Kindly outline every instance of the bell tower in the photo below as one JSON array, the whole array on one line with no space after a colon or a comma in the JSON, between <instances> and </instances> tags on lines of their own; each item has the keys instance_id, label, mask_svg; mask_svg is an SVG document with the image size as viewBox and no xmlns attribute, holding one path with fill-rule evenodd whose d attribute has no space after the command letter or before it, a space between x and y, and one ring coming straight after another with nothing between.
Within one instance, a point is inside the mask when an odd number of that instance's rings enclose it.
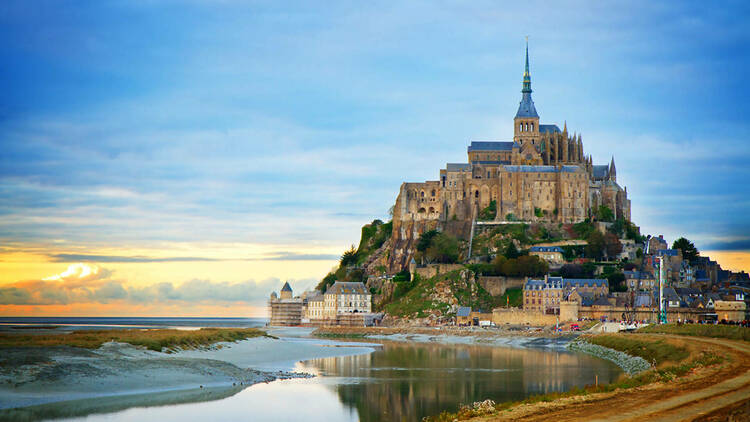
<instances>
[{"instance_id":1,"label":"bell tower","mask_svg":"<svg viewBox=\"0 0 750 422\"><path fill-rule=\"evenodd\" d=\"M525 70L523 76L522 98L516 115L514 119L514 141L518 143L522 146L528 143L532 144L539 151L541 146L539 127L539 116L535 108L531 95L532 92L531 85L529 65L528 42L528 37L526 37L526 53Z\"/></svg>"}]
</instances>

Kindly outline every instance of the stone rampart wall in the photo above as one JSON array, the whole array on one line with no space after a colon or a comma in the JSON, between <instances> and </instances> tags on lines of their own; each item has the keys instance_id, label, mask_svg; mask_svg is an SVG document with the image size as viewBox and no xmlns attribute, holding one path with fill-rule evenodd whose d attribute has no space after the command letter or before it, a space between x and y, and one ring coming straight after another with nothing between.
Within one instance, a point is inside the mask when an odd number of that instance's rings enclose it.
<instances>
[{"instance_id":1,"label":"stone rampart wall","mask_svg":"<svg viewBox=\"0 0 750 422\"><path fill-rule=\"evenodd\" d=\"M452 271L464 269L464 265L458 264L429 264L424 267L419 267L415 269L415 272L423 279L431 278L439 274L443 274Z\"/></svg>"},{"instance_id":2,"label":"stone rampart wall","mask_svg":"<svg viewBox=\"0 0 750 422\"><path fill-rule=\"evenodd\" d=\"M511 324L512 325L554 325L558 320L557 315L549 315L539 312L513 308L508 309L502 308L497 308L493 310L492 321L497 325Z\"/></svg>"},{"instance_id":3,"label":"stone rampart wall","mask_svg":"<svg viewBox=\"0 0 750 422\"><path fill-rule=\"evenodd\" d=\"M479 284L488 292L493 296L501 296L506 292L507 288L514 287L523 288L526 279L524 278L498 276L479 276Z\"/></svg>"}]
</instances>

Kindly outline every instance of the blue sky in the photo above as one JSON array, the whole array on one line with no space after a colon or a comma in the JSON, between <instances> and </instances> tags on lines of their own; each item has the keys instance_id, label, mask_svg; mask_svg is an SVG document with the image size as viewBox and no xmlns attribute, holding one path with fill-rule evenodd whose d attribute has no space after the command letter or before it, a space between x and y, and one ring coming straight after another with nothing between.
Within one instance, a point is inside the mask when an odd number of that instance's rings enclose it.
<instances>
[{"instance_id":1,"label":"blue sky","mask_svg":"<svg viewBox=\"0 0 750 422\"><path fill-rule=\"evenodd\" d=\"M473 139L511 139L513 115L520 99L525 35L529 35L533 96L543 123L554 123L582 133L586 151L601 165L615 156L620 184L627 187L633 206L633 220L649 233L693 238L700 249L750 250L750 126L747 115L750 31L747 2L555 2L310 2L154 1L4 1L0 7L0 242L9 250L88 254L104 248L146 248L154 252L165 245L242 244L266 245L272 255L328 260L359 237L360 225L386 216L402 181L435 180L444 163L466 161L466 145ZM292 254L290 245L310 251Z\"/></svg>"}]
</instances>

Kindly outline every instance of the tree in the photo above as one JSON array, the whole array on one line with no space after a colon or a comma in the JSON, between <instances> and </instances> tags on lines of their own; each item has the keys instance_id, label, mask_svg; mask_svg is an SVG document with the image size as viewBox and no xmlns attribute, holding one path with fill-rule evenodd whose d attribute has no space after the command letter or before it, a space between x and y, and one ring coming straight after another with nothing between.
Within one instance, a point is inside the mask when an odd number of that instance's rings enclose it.
<instances>
[{"instance_id":1,"label":"tree","mask_svg":"<svg viewBox=\"0 0 750 422\"><path fill-rule=\"evenodd\" d=\"M508 260L505 256L501 255L497 255L494 259L492 263L497 274L503 274L503 270L504 266Z\"/></svg>"},{"instance_id":2,"label":"tree","mask_svg":"<svg viewBox=\"0 0 750 422\"><path fill-rule=\"evenodd\" d=\"M509 259L513 259L517 258L521 255L517 248L516 248L515 244L512 240L508 245L504 253L504 256Z\"/></svg>"},{"instance_id":3,"label":"tree","mask_svg":"<svg viewBox=\"0 0 750 422\"><path fill-rule=\"evenodd\" d=\"M416 249L421 252L425 252L431 243L433 238L440 233L436 230L428 230L430 231L423 232L420 236L417 243Z\"/></svg>"},{"instance_id":4,"label":"tree","mask_svg":"<svg viewBox=\"0 0 750 422\"><path fill-rule=\"evenodd\" d=\"M497 204L495 200L491 200L488 207L484 208L480 213L479 216L479 220L485 220L483 221L492 220L495 218L497 211Z\"/></svg>"},{"instance_id":5,"label":"tree","mask_svg":"<svg viewBox=\"0 0 750 422\"><path fill-rule=\"evenodd\" d=\"M600 205L596 211L596 215L598 220L604 222L610 222L614 221L614 214L610 208L604 205Z\"/></svg>"},{"instance_id":6,"label":"tree","mask_svg":"<svg viewBox=\"0 0 750 422\"><path fill-rule=\"evenodd\" d=\"M615 234L611 233L607 233L604 237L605 241L605 253L608 258L614 257L618 255L622 252L622 246L618 238Z\"/></svg>"},{"instance_id":7,"label":"tree","mask_svg":"<svg viewBox=\"0 0 750 422\"><path fill-rule=\"evenodd\" d=\"M625 282L625 277L623 273L619 271L613 272L607 275L606 277L608 280L610 287L610 291L621 292L627 291L627 286Z\"/></svg>"},{"instance_id":8,"label":"tree","mask_svg":"<svg viewBox=\"0 0 750 422\"><path fill-rule=\"evenodd\" d=\"M357 251L353 245L351 245L350 249L343 253L340 259L340 266L345 267L356 264L357 260Z\"/></svg>"},{"instance_id":9,"label":"tree","mask_svg":"<svg viewBox=\"0 0 750 422\"><path fill-rule=\"evenodd\" d=\"M457 239L444 233L438 233L432 237L429 247L424 251L424 255L428 262L449 263L453 263L457 262L459 253L458 250L458 243Z\"/></svg>"},{"instance_id":10,"label":"tree","mask_svg":"<svg viewBox=\"0 0 750 422\"><path fill-rule=\"evenodd\" d=\"M585 248L585 253L587 258L598 260L602 258L604 251L605 244L605 240L604 236L598 230L594 230L588 235L587 239L587 244Z\"/></svg>"},{"instance_id":11,"label":"tree","mask_svg":"<svg viewBox=\"0 0 750 422\"><path fill-rule=\"evenodd\" d=\"M697 258L699 256L699 252L693 243L684 237L680 237L679 239L675 240L673 244L672 249L681 249L683 258L684 259L690 262L694 262Z\"/></svg>"},{"instance_id":12,"label":"tree","mask_svg":"<svg viewBox=\"0 0 750 422\"><path fill-rule=\"evenodd\" d=\"M564 264L559 271L560 275L564 278L584 278L584 272L582 266L578 264Z\"/></svg>"},{"instance_id":13,"label":"tree","mask_svg":"<svg viewBox=\"0 0 750 422\"><path fill-rule=\"evenodd\" d=\"M337 279L335 274L333 273L328 273L321 281L316 287L316 291L317 290L324 293L330 285L332 285L336 280Z\"/></svg>"}]
</instances>

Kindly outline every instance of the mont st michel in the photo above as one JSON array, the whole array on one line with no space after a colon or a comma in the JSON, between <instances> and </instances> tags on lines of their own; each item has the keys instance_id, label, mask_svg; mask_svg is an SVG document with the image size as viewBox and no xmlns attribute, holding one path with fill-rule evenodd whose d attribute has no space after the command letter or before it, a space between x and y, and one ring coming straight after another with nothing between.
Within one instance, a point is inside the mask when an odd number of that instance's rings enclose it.
<instances>
[{"instance_id":1,"label":"mont st michel","mask_svg":"<svg viewBox=\"0 0 750 422\"><path fill-rule=\"evenodd\" d=\"M395 3L185 2L38 4L12 0L0 7L3 98L0 111L0 420L351 421L489 421L594 420L733 421L750 419L750 226L747 221L750 148L747 116L748 8L742 3L592 4Z\"/></svg>"}]
</instances>

